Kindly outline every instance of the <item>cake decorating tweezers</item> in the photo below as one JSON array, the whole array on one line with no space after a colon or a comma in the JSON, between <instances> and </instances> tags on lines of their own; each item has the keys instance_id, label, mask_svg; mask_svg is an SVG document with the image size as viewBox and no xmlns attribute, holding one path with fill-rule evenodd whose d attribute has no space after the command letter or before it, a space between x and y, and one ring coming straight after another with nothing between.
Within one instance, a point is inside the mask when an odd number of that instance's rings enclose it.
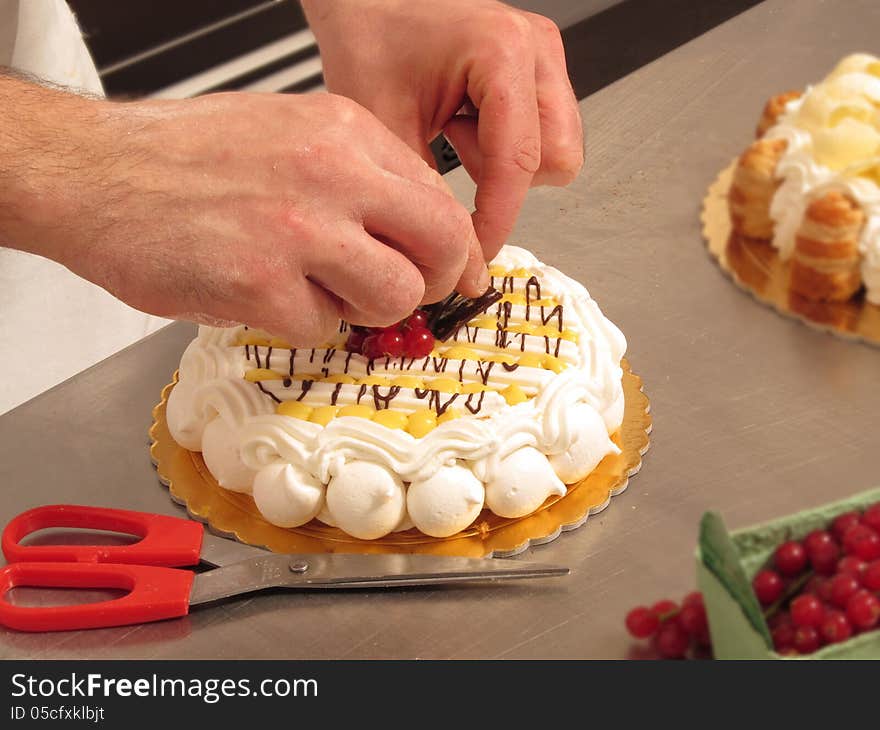
<instances>
[{"instance_id":1,"label":"cake decorating tweezers","mask_svg":"<svg viewBox=\"0 0 880 730\"><path fill-rule=\"evenodd\" d=\"M194 606L270 588L305 589L372 588L439 584L468 581L560 576L568 574L568 568L518 561L401 554L370 555L348 554L275 554L207 533L201 523L192 520L141 512L72 505L51 505L28 510L9 522L2 535L2 549L9 564L0 569L0 625L23 631L73 630L136 624L183 616ZM121 589L129 592L120 598L93 603L58 606L21 606L8 602L7 592L14 587ZM21 545L22 540L35 531L56 528L80 528L126 533L142 539L125 545ZM177 569L200 564L214 568L201 572Z\"/></svg>"}]
</instances>

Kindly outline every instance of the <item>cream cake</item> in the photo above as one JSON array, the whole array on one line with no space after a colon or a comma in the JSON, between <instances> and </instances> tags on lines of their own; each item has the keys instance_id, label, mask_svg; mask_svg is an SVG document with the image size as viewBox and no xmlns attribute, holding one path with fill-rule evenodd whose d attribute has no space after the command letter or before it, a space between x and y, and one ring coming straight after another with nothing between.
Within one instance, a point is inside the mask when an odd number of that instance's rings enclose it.
<instances>
[{"instance_id":1,"label":"cream cake","mask_svg":"<svg viewBox=\"0 0 880 730\"><path fill-rule=\"evenodd\" d=\"M757 129L758 139L739 157L729 195L729 207L734 233L750 238L768 240L783 260L791 261L790 289L812 300L845 301L864 289L867 302L880 305L880 111L880 58L866 54L846 56L824 80L802 92L786 92L768 100Z\"/></svg>"},{"instance_id":2,"label":"cream cake","mask_svg":"<svg viewBox=\"0 0 880 730\"><path fill-rule=\"evenodd\" d=\"M251 494L265 520L288 529L316 520L360 539L373 539L412 528L432 537L449 537L469 527L485 509L507 519L529 515L591 473L606 455L620 453L611 437L621 428L624 410L621 361L627 344L623 335L603 314L582 285L518 247L505 246L489 267L493 285L503 297L420 356L367 357L349 345L355 338L348 324L341 321L336 339L317 349L295 349L267 334L242 326L222 329L203 326L181 358L178 381L168 399L167 420L171 436L185 449L202 452L204 462L222 488Z\"/></svg>"}]
</instances>

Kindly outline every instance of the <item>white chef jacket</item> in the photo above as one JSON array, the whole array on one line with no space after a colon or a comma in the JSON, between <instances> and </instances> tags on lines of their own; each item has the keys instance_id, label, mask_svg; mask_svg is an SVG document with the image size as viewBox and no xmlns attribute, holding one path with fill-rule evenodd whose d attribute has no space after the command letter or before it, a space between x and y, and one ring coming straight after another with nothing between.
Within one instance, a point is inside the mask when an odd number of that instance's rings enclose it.
<instances>
[{"instance_id":1,"label":"white chef jacket","mask_svg":"<svg viewBox=\"0 0 880 730\"><path fill-rule=\"evenodd\" d=\"M100 288L78 277L62 266L41 257L0 247L0 414L12 408L167 324L168 320L148 315L128 307ZM72 13L64 0L0 0L0 65L23 70L55 83L99 94L103 92L98 74Z\"/></svg>"}]
</instances>

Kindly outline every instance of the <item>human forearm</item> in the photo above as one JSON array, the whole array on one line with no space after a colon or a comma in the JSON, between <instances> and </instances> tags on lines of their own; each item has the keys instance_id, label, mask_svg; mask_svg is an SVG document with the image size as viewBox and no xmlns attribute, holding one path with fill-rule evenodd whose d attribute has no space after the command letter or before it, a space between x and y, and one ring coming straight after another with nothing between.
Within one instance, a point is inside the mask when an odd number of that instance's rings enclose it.
<instances>
[{"instance_id":1,"label":"human forearm","mask_svg":"<svg viewBox=\"0 0 880 730\"><path fill-rule=\"evenodd\" d=\"M58 260L64 260L69 243L64 240L64 220L84 213L83 208L88 205L88 189L93 186L100 167L101 130L106 126L106 104L42 85L27 79L8 69L0 69L0 245L40 254Z\"/></svg>"},{"instance_id":2,"label":"human forearm","mask_svg":"<svg viewBox=\"0 0 880 730\"><path fill-rule=\"evenodd\" d=\"M468 213L454 200L442 180L364 109L347 100L327 94L291 95L220 94L183 101L145 101L125 104L91 100L9 78L0 78L0 244L50 257L137 308L154 314L206 322L241 322L266 329L298 345L318 344L336 327L340 316L356 324L388 325L402 318L423 300L437 301L458 285L463 294L478 295L489 283Z\"/></svg>"}]
</instances>

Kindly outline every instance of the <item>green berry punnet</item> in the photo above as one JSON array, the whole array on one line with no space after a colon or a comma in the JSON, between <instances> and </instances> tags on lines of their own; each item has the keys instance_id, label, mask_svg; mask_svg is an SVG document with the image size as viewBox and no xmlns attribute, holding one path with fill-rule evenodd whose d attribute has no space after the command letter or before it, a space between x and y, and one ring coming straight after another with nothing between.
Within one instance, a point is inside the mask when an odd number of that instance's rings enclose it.
<instances>
[{"instance_id":1,"label":"green berry punnet","mask_svg":"<svg viewBox=\"0 0 880 730\"><path fill-rule=\"evenodd\" d=\"M770 566L779 547L789 541L802 541L809 551L821 551L825 540L819 533L829 531L842 538L841 525L851 529L862 515L880 511L865 509L880 502L880 489L873 489L851 497L729 533L718 513L707 512L701 520L699 542L696 552L697 582L704 598L710 628L714 657L720 659L880 659L880 600L864 587L853 595L851 582L844 577L852 571L863 575L867 565L858 554L873 554L873 541L855 540L849 552L838 561L834 578L816 573L810 580L825 582L827 588L826 609L820 620L803 601L801 621L816 625L779 624L765 618L766 613L753 589L753 579ZM774 641L801 651L799 656L783 655L774 650ZM863 628L863 632L849 635L850 626ZM859 516L854 520L848 516L852 512Z\"/></svg>"}]
</instances>

